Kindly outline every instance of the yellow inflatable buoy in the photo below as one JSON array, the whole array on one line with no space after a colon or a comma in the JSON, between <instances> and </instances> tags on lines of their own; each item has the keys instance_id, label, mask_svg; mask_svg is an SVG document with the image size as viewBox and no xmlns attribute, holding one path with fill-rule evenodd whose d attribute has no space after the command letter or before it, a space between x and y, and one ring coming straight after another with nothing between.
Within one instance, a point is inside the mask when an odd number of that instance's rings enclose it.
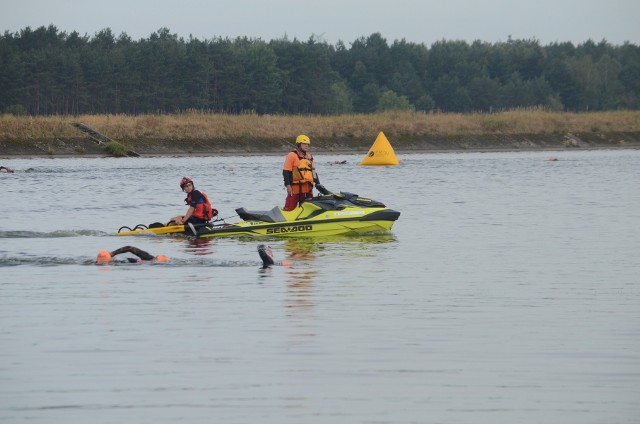
<instances>
[{"instance_id":1,"label":"yellow inflatable buoy","mask_svg":"<svg viewBox=\"0 0 640 424\"><path fill-rule=\"evenodd\" d=\"M391 145L382 131L381 131L366 155L360 163L360 165L370 166L383 165L398 165L399 162Z\"/></svg>"}]
</instances>

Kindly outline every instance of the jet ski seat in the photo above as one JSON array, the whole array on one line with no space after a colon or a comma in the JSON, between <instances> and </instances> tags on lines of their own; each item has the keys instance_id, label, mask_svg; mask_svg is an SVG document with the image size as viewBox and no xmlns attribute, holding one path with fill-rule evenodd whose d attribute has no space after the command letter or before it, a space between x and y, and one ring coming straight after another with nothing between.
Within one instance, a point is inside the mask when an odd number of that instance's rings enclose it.
<instances>
[{"instance_id":1,"label":"jet ski seat","mask_svg":"<svg viewBox=\"0 0 640 424\"><path fill-rule=\"evenodd\" d=\"M240 218L246 221L256 221L273 222L271 223L280 222L285 222L286 220L279 207L277 206L268 211L248 211L243 207L237 208L236 212Z\"/></svg>"},{"instance_id":2,"label":"jet ski seat","mask_svg":"<svg viewBox=\"0 0 640 424\"><path fill-rule=\"evenodd\" d=\"M298 207L291 211L284 211L277 206L268 211L249 211L242 207L236 209L236 212L240 218L246 221L261 221L273 223L282 222L288 222L307 219L312 217L326 210L331 210L336 208L326 208L321 204L312 200L304 202Z\"/></svg>"}]
</instances>

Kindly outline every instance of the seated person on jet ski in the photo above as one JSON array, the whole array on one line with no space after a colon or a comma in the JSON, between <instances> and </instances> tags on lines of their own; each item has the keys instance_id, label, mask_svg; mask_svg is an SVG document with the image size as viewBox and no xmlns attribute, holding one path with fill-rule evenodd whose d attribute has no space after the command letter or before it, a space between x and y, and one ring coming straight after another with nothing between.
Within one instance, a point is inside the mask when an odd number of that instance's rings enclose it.
<instances>
[{"instance_id":1,"label":"seated person on jet ski","mask_svg":"<svg viewBox=\"0 0 640 424\"><path fill-rule=\"evenodd\" d=\"M114 257L119 254L126 253L131 253L137 256L139 258L126 258L126 261L117 261L120 262L125 262L134 263L155 261L158 262L166 262L170 259L167 256L163 255L154 256L145 251L132 246L125 246L110 252L106 250L101 250L98 254L96 260L96 264L104 264L112 262Z\"/></svg>"},{"instance_id":2,"label":"seated person on jet ski","mask_svg":"<svg viewBox=\"0 0 640 424\"><path fill-rule=\"evenodd\" d=\"M185 215L172 217L167 226L173 225L202 224L206 223L219 213L218 211L212 207L207 195L195 189L193 181L187 177L183 177L180 183L181 189L188 194L187 195L185 202L189 207Z\"/></svg>"},{"instance_id":3,"label":"seated person on jet ski","mask_svg":"<svg viewBox=\"0 0 640 424\"><path fill-rule=\"evenodd\" d=\"M320 184L319 178L316 172L312 156L308 151L310 144L310 140L308 136L304 135L299 135L296 139L296 149L288 153L285 160L282 171L287 194L283 210L290 211L294 209L308 199L313 198L313 185L316 184L316 189Z\"/></svg>"}]
</instances>

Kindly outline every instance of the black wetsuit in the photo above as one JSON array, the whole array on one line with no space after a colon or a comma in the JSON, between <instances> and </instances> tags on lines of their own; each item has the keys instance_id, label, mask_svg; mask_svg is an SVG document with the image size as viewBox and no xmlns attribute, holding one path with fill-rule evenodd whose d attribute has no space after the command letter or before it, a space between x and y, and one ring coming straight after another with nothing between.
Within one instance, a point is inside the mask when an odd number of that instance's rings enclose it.
<instances>
[{"instance_id":1,"label":"black wetsuit","mask_svg":"<svg viewBox=\"0 0 640 424\"><path fill-rule=\"evenodd\" d=\"M131 253L139 257L139 259L127 258L128 262L138 262L141 260L150 261L156 258L154 256L145 251L132 246L125 246L110 252L112 258L119 254L126 253Z\"/></svg>"}]
</instances>

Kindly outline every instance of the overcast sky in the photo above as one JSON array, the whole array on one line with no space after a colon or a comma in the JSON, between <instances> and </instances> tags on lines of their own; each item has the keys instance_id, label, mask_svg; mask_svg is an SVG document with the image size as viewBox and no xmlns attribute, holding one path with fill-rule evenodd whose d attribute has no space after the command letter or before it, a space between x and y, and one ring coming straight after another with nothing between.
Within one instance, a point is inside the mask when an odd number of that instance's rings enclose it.
<instances>
[{"instance_id":1,"label":"overcast sky","mask_svg":"<svg viewBox=\"0 0 640 424\"><path fill-rule=\"evenodd\" d=\"M164 27L180 37L188 38L190 34L202 40L206 39L245 36L267 41L284 37L306 41L312 36L332 44L341 40L348 46L358 38L378 32L391 44L400 39L429 46L439 40L464 40L470 43L477 40L493 43L507 40L509 36L515 39L537 39L542 44L569 41L579 45L589 39L597 42L604 39L617 46L627 41L640 45L640 0L417 0L120 0L0 0L0 32L16 32L29 26L33 29L54 24L60 31L73 32L91 36L103 29L110 28L116 36L124 32L134 39L148 38L150 34Z\"/></svg>"}]
</instances>

